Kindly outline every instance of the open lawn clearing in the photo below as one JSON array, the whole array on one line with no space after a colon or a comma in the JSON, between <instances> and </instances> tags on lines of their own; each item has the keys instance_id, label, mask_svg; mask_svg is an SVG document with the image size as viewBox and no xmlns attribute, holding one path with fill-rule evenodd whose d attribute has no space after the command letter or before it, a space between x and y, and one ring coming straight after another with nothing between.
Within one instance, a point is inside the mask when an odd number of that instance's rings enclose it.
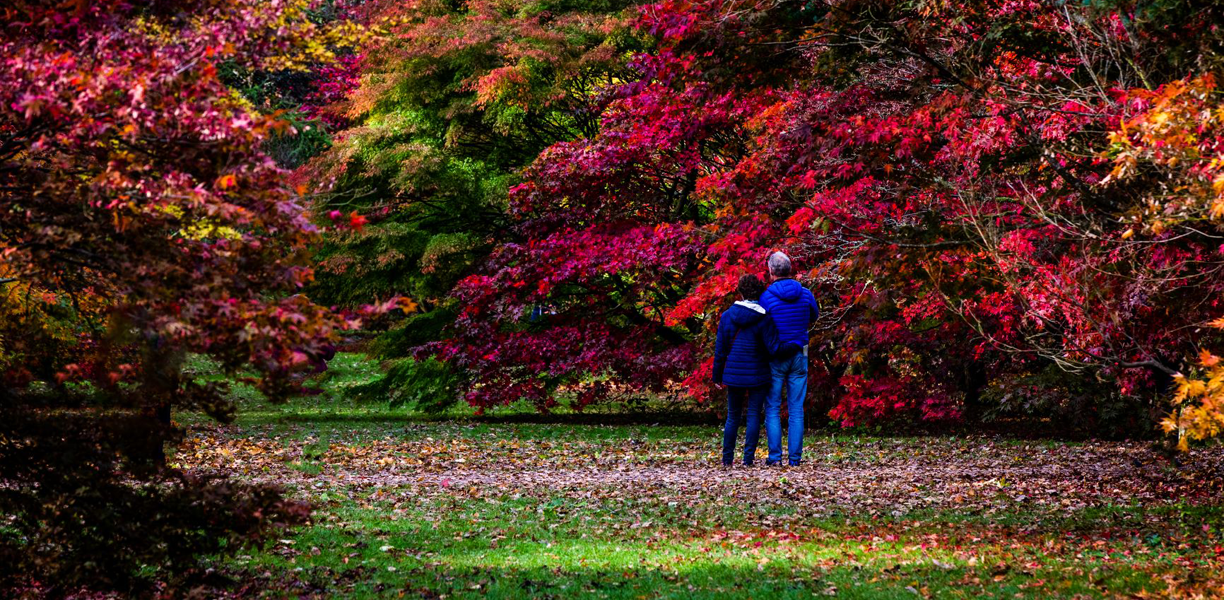
<instances>
[{"instance_id":1,"label":"open lawn clearing","mask_svg":"<svg viewBox=\"0 0 1224 600\"><path fill-rule=\"evenodd\" d=\"M902 438L809 434L803 467L718 469L716 426L568 425L461 419L436 421L360 413L359 409L304 421L290 404L227 426L198 424L174 459L185 468L229 472L250 480L282 482L317 505L314 523L268 548L217 567L248 582L247 592L259 594L376 597L512 597L673 598L808 597L816 593L848 597L1205 597L1224 594L1224 511L1218 503L1224 451L1198 450L1176 468L1141 443L1095 442L1072 444L980 438Z\"/></svg>"}]
</instances>

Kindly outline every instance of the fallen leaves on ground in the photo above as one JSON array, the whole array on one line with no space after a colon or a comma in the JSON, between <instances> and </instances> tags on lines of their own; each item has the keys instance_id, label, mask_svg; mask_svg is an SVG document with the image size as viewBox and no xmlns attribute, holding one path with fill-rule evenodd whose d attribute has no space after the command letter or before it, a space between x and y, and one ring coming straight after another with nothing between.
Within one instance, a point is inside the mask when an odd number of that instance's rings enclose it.
<instances>
[{"instance_id":1,"label":"fallen leaves on ground","mask_svg":"<svg viewBox=\"0 0 1224 600\"><path fill-rule=\"evenodd\" d=\"M989 437L867 438L810 436L802 467L766 468L762 447L756 467L721 469L717 432L678 428L667 432L615 430L611 440L578 428L563 436L510 426L474 429L448 423L392 429L315 430L209 425L195 428L173 459L182 469L225 472L249 480L278 482L316 504L318 526L359 541L321 549L285 541L269 552L290 564L302 558L308 584L290 577L285 585L315 585L323 596L335 591L324 569L381 565L340 588L387 573L412 578L442 576L436 586L479 584L478 575L457 573L451 561L467 552L499 552L529 536L534 546L513 546L528 555L554 556L551 543L591 539L643 553L640 568L663 575L695 560L704 566L749 561L771 578L797 577L807 589L833 595L844 592L825 578L835 573L862 573L863 583L908 590L920 597L939 595L919 579L923 573L948 573L969 591L1009 585L1034 597L1064 595L1068 585L1085 580L1108 596L1103 577L1113 569L1140 568L1162 591L1152 597L1205 597L1224 590L1224 548L1214 552L1224 448L1197 450L1175 465L1142 443L1020 441ZM395 539L383 525L397 521L424 536ZM507 557L497 567L527 579L536 576ZM308 560L319 552L336 560L330 567ZM401 547L410 539L438 551ZM1185 516L1195 506L1208 508L1201 515ZM554 578L563 588L570 576Z\"/></svg>"},{"instance_id":2,"label":"fallen leaves on ground","mask_svg":"<svg viewBox=\"0 0 1224 600\"><path fill-rule=\"evenodd\" d=\"M1139 442L1092 442L1080 444L1027 443L992 439L935 438L858 441L815 439L807 441L803 466L787 468L750 467L720 468L714 442L615 440L610 441L442 438L402 439L391 436L359 442L332 441L323 443L309 437L228 437L206 429L193 434L175 456L183 468L229 472L252 480L281 482L303 490L379 486L407 487L422 495L462 493L467 487L500 490L545 488L570 497L631 495L674 498L677 503L693 504L713 494L731 501L789 504L812 516L846 511L865 516L899 517L919 509L951 509L986 515L1018 509L1068 513L1096 506L1160 505L1175 502L1214 502L1221 490L1224 449L1195 451L1177 468ZM300 468L304 461L313 461L314 469Z\"/></svg>"}]
</instances>

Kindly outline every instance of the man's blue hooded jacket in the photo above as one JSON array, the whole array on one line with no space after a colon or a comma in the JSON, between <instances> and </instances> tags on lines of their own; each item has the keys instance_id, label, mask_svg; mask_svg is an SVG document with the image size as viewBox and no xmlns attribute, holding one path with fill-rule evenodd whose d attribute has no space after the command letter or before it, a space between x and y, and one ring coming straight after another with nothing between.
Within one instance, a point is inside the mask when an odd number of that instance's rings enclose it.
<instances>
[{"instance_id":1,"label":"man's blue hooded jacket","mask_svg":"<svg viewBox=\"0 0 1224 600\"><path fill-rule=\"evenodd\" d=\"M760 303L766 309L776 325L781 346L779 353L782 357L796 353L809 343L811 327L819 315L819 309L813 294L796 280L787 278L773 282L761 296Z\"/></svg>"}]
</instances>

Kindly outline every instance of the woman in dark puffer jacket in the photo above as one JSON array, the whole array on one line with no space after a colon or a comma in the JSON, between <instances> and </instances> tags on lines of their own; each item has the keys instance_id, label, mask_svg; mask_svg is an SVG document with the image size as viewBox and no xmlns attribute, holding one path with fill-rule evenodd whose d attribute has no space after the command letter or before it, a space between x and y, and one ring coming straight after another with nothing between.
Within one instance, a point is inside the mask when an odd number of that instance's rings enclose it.
<instances>
[{"instance_id":1,"label":"woman in dark puffer jacket","mask_svg":"<svg viewBox=\"0 0 1224 600\"><path fill-rule=\"evenodd\" d=\"M769 366L770 355L778 350L778 336L773 320L757 302L766 287L755 275L745 275L739 279L738 291L742 299L722 314L715 344L713 382L727 385L727 416L724 428L722 464L729 467L733 462L735 445L742 413L747 407L746 433L743 462L747 467L752 465L760 433L764 402L768 394L771 377Z\"/></svg>"}]
</instances>

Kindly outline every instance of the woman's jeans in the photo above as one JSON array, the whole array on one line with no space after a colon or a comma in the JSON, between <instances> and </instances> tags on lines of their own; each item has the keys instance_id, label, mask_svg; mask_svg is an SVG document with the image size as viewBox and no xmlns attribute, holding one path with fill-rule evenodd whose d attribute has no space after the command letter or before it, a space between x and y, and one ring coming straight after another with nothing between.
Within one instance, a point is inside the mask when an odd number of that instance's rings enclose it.
<instances>
[{"instance_id":1,"label":"woman's jeans","mask_svg":"<svg viewBox=\"0 0 1224 600\"><path fill-rule=\"evenodd\" d=\"M747 413L743 463L750 466L753 462L760 434L762 409L769 390L769 385L753 388L727 387L727 416L723 432L722 461L723 465L731 465L734 460L734 453L741 417L746 405Z\"/></svg>"},{"instance_id":2,"label":"woman's jeans","mask_svg":"<svg viewBox=\"0 0 1224 600\"><path fill-rule=\"evenodd\" d=\"M788 413L788 463L792 466L799 465L802 456L804 424L804 402L806 395L808 379L808 357L801 352L792 357L770 361L772 382L765 410L766 429L769 452L766 464L772 465L781 463L781 431L780 412L784 388L786 393Z\"/></svg>"}]
</instances>

